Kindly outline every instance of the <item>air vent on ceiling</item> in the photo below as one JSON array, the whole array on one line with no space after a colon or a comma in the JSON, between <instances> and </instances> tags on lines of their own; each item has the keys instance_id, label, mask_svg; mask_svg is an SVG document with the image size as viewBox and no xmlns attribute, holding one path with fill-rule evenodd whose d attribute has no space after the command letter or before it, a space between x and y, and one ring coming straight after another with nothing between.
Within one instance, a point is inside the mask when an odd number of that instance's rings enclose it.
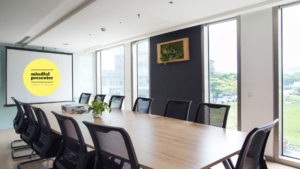
<instances>
[{"instance_id":1,"label":"air vent on ceiling","mask_svg":"<svg viewBox=\"0 0 300 169\"><path fill-rule=\"evenodd\" d=\"M23 44L26 40L30 38L30 36L26 36L18 42L15 44Z\"/></svg>"}]
</instances>

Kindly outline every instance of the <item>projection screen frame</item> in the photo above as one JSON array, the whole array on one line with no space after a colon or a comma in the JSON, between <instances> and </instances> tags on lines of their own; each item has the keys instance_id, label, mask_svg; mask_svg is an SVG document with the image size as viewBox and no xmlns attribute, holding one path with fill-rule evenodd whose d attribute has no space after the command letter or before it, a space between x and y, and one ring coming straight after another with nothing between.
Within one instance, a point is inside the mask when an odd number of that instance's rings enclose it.
<instances>
[{"instance_id":1,"label":"projection screen frame","mask_svg":"<svg viewBox=\"0 0 300 169\"><path fill-rule=\"evenodd\" d=\"M71 55L71 68L72 90L72 100L68 101L64 101L46 102L37 102L27 103L30 104L41 104L52 103L69 102L74 102L73 97L74 99L74 95L73 80L74 82L73 75L73 53L58 52L48 51L33 49L19 48L15 47L5 46L6 50L6 74L5 73L6 79L6 104L5 102L4 107L12 107L17 105L15 104L7 104L7 90L8 86L7 71L8 70L7 63L8 59L7 58L8 57L7 54L8 53L7 50L10 49L14 50L29 51L33 52L48 53L58 54L67 55Z\"/></svg>"}]
</instances>

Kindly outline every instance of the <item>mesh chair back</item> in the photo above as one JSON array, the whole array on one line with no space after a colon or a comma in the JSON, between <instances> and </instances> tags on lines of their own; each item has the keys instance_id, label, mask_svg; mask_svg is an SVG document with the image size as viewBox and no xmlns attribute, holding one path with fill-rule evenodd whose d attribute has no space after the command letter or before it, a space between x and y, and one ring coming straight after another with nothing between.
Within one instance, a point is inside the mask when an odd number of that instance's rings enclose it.
<instances>
[{"instance_id":1,"label":"mesh chair back","mask_svg":"<svg viewBox=\"0 0 300 169\"><path fill-rule=\"evenodd\" d=\"M111 98L109 102L109 106L110 108L114 108L121 109L122 108L122 104L125 97L126 96L122 96L114 95L112 96L111 97Z\"/></svg>"},{"instance_id":2,"label":"mesh chair back","mask_svg":"<svg viewBox=\"0 0 300 169\"><path fill-rule=\"evenodd\" d=\"M16 128L20 118L20 114L22 113L19 109L17 105L17 113L13 121L13 125L15 129ZM11 97L14 102L16 103L17 100L13 97Z\"/></svg>"},{"instance_id":3,"label":"mesh chair back","mask_svg":"<svg viewBox=\"0 0 300 169\"><path fill-rule=\"evenodd\" d=\"M51 158L56 157L60 147L62 138L61 136L53 132L50 125L46 115L44 111L42 109L31 106L31 107L33 110L38 121L39 127L39 131L38 136L35 140L32 146L32 147L37 154L43 159L44 158Z\"/></svg>"},{"instance_id":4,"label":"mesh chair back","mask_svg":"<svg viewBox=\"0 0 300 169\"><path fill-rule=\"evenodd\" d=\"M61 165L67 168L72 168L78 164L79 164L80 156L81 153L85 153L87 152L87 148L85 142L78 124L72 117L65 116L52 111L52 112L55 116L56 117L60 127L62 135L63 141L63 151L62 156L58 157L58 163L55 165Z\"/></svg>"},{"instance_id":5,"label":"mesh chair back","mask_svg":"<svg viewBox=\"0 0 300 169\"><path fill-rule=\"evenodd\" d=\"M41 134L46 136L47 135L52 133L52 130L49 122L45 113L42 109L34 107L31 108L35 111L34 112L36 117L39 124Z\"/></svg>"},{"instance_id":6,"label":"mesh chair back","mask_svg":"<svg viewBox=\"0 0 300 169\"><path fill-rule=\"evenodd\" d=\"M169 117L182 120L187 120L187 119L189 112L192 101L176 100L169 100L167 103L164 114L165 117Z\"/></svg>"},{"instance_id":7,"label":"mesh chair back","mask_svg":"<svg viewBox=\"0 0 300 169\"><path fill-rule=\"evenodd\" d=\"M97 98L99 103L99 101L105 102L104 101L104 100L106 96L107 95L103 95L97 94L94 99L95 102Z\"/></svg>"},{"instance_id":8,"label":"mesh chair back","mask_svg":"<svg viewBox=\"0 0 300 169\"><path fill-rule=\"evenodd\" d=\"M155 99L151 98L146 98L138 97L136 100L133 108L132 111L136 111L142 113L149 113L152 103L152 101Z\"/></svg>"},{"instance_id":9,"label":"mesh chair back","mask_svg":"<svg viewBox=\"0 0 300 169\"><path fill-rule=\"evenodd\" d=\"M100 169L104 168L111 169L140 169L134 149L130 137L126 131L122 128L100 125L92 123L86 121L82 121L88 128L92 138L95 148L97 156L96 168Z\"/></svg>"},{"instance_id":10,"label":"mesh chair back","mask_svg":"<svg viewBox=\"0 0 300 169\"><path fill-rule=\"evenodd\" d=\"M28 125L29 125L31 126L36 124L37 122L37 121L35 117L33 111L34 113L34 111L29 104L23 103L21 103L22 106L25 112L25 114L28 120Z\"/></svg>"},{"instance_id":11,"label":"mesh chair back","mask_svg":"<svg viewBox=\"0 0 300 169\"><path fill-rule=\"evenodd\" d=\"M33 142L38 133L38 128L39 130L38 124L35 117L33 112L34 112L30 105L26 104L27 103L22 103L22 105L25 111L25 113L27 117L28 124L27 128L21 135L22 140L28 144L29 145L31 145Z\"/></svg>"},{"instance_id":12,"label":"mesh chair back","mask_svg":"<svg viewBox=\"0 0 300 169\"><path fill-rule=\"evenodd\" d=\"M227 123L227 119L230 107L229 105L225 105L208 103L200 103L198 106L196 116L194 120L194 122L205 124L213 126L226 128Z\"/></svg>"},{"instance_id":13,"label":"mesh chair back","mask_svg":"<svg viewBox=\"0 0 300 169\"><path fill-rule=\"evenodd\" d=\"M264 159L264 153L266 144L270 133L273 127L279 120L277 119L272 122L266 125L254 128L247 136L244 143L241 151L235 168L238 169L251 169L264 168L266 167L266 163Z\"/></svg>"},{"instance_id":14,"label":"mesh chair back","mask_svg":"<svg viewBox=\"0 0 300 169\"><path fill-rule=\"evenodd\" d=\"M23 133L23 131L25 131L27 129L28 123L26 114L24 109L20 102L16 100L14 100L15 102L19 113L18 122L15 127L15 132L19 134Z\"/></svg>"},{"instance_id":15,"label":"mesh chair back","mask_svg":"<svg viewBox=\"0 0 300 169\"><path fill-rule=\"evenodd\" d=\"M16 116L13 121L13 123L15 131L15 132L19 133L16 131L16 127L17 128L21 117L20 117L22 114L22 110L19 110L19 108L17 105L17 112ZM18 101L13 97L10 98L16 103Z\"/></svg>"},{"instance_id":16,"label":"mesh chair back","mask_svg":"<svg viewBox=\"0 0 300 169\"><path fill-rule=\"evenodd\" d=\"M91 93L82 93L79 100L79 103L81 103L85 104L87 101L88 103L91 95Z\"/></svg>"}]
</instances>

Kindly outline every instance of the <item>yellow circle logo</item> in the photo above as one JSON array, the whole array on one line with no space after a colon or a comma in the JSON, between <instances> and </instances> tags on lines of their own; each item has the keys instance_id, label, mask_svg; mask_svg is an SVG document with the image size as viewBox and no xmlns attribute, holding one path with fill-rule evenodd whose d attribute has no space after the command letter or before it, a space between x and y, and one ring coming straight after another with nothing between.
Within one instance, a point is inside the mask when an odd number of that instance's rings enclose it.
<instances>
[{"instance_id":1,"label":"yellow circle logo","mask_svg":"<svg viewBox=\"0 0 300 169\"><path fill-rule=\"evenodd\" d=\"M48 95L52 93L56 90L60 83L60 73L58 68L52 61L45 59L36 59L28 64L24 71L23 76L24 85L26 86L27 90L31 92L32 94L40 96L44 96Z\"/></svg>"}]
</instances>

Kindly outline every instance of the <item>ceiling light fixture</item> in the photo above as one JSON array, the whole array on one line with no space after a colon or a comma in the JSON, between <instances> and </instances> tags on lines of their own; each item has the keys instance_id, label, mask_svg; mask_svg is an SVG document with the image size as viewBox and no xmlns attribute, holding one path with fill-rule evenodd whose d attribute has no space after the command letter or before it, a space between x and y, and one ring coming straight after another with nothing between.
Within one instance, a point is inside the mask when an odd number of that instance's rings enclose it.
<instances>
[{"instance_id":1,"label":"ceiling light fixture","mask_svg":"<svg viewBox=\"0 0 300 169\"><path fill-rule=\"evenodd\" d=\"M103 32L106 31L106 28L101 28L101 29Z\"/></svg>"},{"instance_id":2,"label":"ceiling light fixture","mask_svg":"<svg viewBox=\"0 0 300 169\"><path fill-rule=\"evenodd\" d=\"M173 1L171 1L168 3L173 4Z\"/></svg>"},{"instance_id":3,"label":"ceiling light fixture","mask_svg":"<svg viewBox=\"0 0 300 169\"><path fill-rule=\"evenodd\" d=\"M61 43L64 45L70 45L67 43Z\"/></svg>"}]
</instances>

